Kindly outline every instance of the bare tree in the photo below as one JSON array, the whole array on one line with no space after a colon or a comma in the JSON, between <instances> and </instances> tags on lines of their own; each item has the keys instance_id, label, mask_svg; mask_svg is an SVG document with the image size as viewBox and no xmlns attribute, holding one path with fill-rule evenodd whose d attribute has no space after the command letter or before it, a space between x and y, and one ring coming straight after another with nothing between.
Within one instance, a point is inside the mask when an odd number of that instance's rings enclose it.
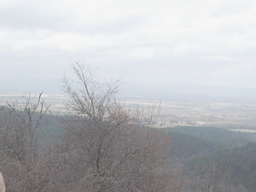
<instances>
[{"instance_id":1,"label":"bare tree","mask_svg":"<svg viewBox=\"0 0 256 192\"><path fill-rule=\"evenodd\" d=\"M148 127L151 116L146 116L140 111L132 112L128 110L116 100L117 87L116 83L102 84L96 81L95 77L88 68L76 63L73 67L77 80L75 85L67 78L64 79L64 90L69 98L66 104L69 114L62 119L62 123L66 129L65 142L62 147L62 164L65 168L65 172L62 172L63 179L63 183L74 183L73 189L99 192L116 191L145 191L149 192L161 191L163 192L168 190L168 180L161 168L164 164L166 147L168 145L169 139L156 129Z\"/></svg>"},{"instance_id":2,"label":"bare tree","mask_svg":"<svg viewBox=\"0 0 256 192\"><path fill-rule=\"evenodd\" d=\"M42 133L42 130L46 122L45 116L49 109L42 98L42 93L36 97L28 96L18 103L7 103L7 107L2 107L0 112L1 117L0 122L0 152L1 150L0 166L3 173L5 173L5 177L7 185L7 191L11 191L15 192L42 191L45 187L45 183L49 183L50 177L55 165L53 167L52 156L54 155L49 152L50 146L46 148L43 144L46 139Z\"/></svg>"},{"instance_id":3,"label":"bare tree","mask_svg":"<svg viewBox=\"0 0 256 192\"><path fill-rule=\"evenodd\" d=\"M170 180L165 166L169 137L159 130L150 127L153 121L152 115L157 107L151 107L149 111L139 110L131 111L116 100L117 83L102 84L97 82L90 70L76 63L73 68L77 79L74 84L66 77L64 81L64 90L69 99L66 103L68 113L60 117L65 131L57 140L56 145L44 145L45 136L41 132L46 122L45 116L49 109L42 98L42 93L37 97L25 97L22 103L8 103L7 107L0 107L0 167L5 176L7 190L15 192L74 191L102 192L129 191L141 191L154 192L177 191L181 192L180 188L169 186Z\"/></svg>"}]
</instances>

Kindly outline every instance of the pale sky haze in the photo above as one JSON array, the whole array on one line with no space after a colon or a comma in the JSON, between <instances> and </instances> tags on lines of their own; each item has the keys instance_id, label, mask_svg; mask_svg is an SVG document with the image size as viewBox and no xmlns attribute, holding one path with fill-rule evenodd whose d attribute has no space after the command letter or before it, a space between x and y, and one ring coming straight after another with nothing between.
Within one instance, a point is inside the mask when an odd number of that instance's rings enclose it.
<instances>
[{"instance_id":1,"label":"pale sky haze","mask_svg":"<svg viewBox=\"0 0 256 192\"><path fill-rule=\"evenodd\" d=\"M250 0L113 0L21 0L0 0L0 84L2 91L12 91L20 89L26 91L33 90L41 86L45 92L60 88L62 75L70 73L70 65L75 61L87 64L97 71L98 75L107 79L118 79L123 83L162 84L187 84L209 86L227 86L245 88L256 88L256 0Z\"/></svg>"}]
</instances>

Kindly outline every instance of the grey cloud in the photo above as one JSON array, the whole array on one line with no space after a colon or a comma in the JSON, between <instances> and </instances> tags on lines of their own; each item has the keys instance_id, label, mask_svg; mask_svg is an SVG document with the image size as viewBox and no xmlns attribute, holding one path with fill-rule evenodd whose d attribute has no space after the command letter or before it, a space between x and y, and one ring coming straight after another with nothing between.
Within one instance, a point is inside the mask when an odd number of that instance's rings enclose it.
<instances>
[{"instance_id":1,"label":"grey cloud","mask_svg":"<svg viewBox=\"0 0 256 192\"><path fill-rule=\"evenodd\" d=\"M90 65L97 68L101 76L111 79L120 79L124 81L159 83L165 82L184 83L205 83L220 84L227 80L231 83L241 82L242 86L256 81L252 74L241 76L244 80L238 79L236 75L224 76L215 76L219 71L223 71L235 64L252 63L256 60L255 54L253 30L253 21L248 22L251 26L245 25L239 21L234 24L224 23L221 18L228 8L223 7L215 15L211 15L214 19L204 18L202 24L190 13L188 8L181 11L188 11L189 20L185 23L177 16L177 21L180 25L167 26L168 22L162 22L161 19L171 17L175 20L175 16L166 11L164 17L159 17L153 14L157 14L161 16L161 12L155 11L152 15L148 11L140 13L122 8L124 13L118 12L106 19L103 17L110 12L105 12L103 16L96 19L90 18L90 13L76 15L74 9L76 5L71 9L63 9L49 5L43 1L19 1L14 5L0 9L0 27L5 36L1 40L8 45L7 49L2 45L0 56L0 82L11 82L13 87L17 81L18 86L27 85L28 89L37 85L45 87L49 86L61 78L65 70L69 71L69 65L78 60L83 60ZM232 9L226 12L230 15L242 12L248 7L232 5ZM236 33L239 33L237 45L233 45L231 36ZM36 29L48 29L52 32L41 35L41 31ZM165 0L163 4L158 4L159 8L165 7ZM211 22L216 25L216 29L212 27ZM248 38L247 33L251 33L250 39ZM94 16L98 14L95 9ZM132 7L137 7L135 2ZM115 6L113 2L110 7ZM173 5L169 2L168 6Z\"/></svg>"},{"instance_id":2,"label":"grey cloud","mask_svg":"<svg viewBox=\"0 0 256 192\"><path fill-rule=\"evenodd\" d=\"M246 3L240 4L242 3L237 4L233 3L228 5L222 6L220 6L222 7L211 14L212 17L220 17L225 16L236 15L246 11L252 6L253 2L252 0L250 3Z\"/></svg>"},{"instance_id":3,"label":"grey cloud","mask_svg":"<svg viewBox=\"0 0 256 192\"><path fill-rule=\"evenodd\" d=\"M0 26L3 28L7 28L13 30L32 29L30 30L37 29L53 29L55 30L65 25L65 24L68 20L72 19L72 14L71 14L67 12L61 12L61 11L57 9L49 10L49 7L41 6L40 5L40 1L35 2L39 4L33 5L32 1L28 3L30 4L25 4L21 2L17 3L17 4L6 7L0 7Z\"/></svg>"},{"instance_id":4,"label":"grey cloud","mask_svg":"<svg viewBox=\"0 0 256 192\"><path fill-rule=\"evenodd\" d=\"M111 21L97 22L93 24L89 25L84 25L74 26L72 27L75 33L84 33L97 35L95 34L107 34L105 35L111 34L109 35L114 34L131 32L135 33L136 31L137 30L141 28L147 24L149 20L148 18L142 15L129 15L131 16L127 16L124 18L116 18L115 20Z\"/></svg>"},{"instance_id":5,"label":"grey cloud","mask_svg":"<svg viewBox=\"0 0 256 192\"><path fill-rule=\"evenodd\" d=\"M0 25L2 29L5 28L12 30L22 30L47 29L56 31L61 32L68 32L80 34L86 34L90 35L101 34L114 34L133 31L145 25L149 20L147 16L140 14L130 14L116 17L111 20L107 20L97 21L92 17L90 22L83 22L79 17L75 15L75 10L62 10L57 7L51 6L51 4L47 5L39 2L35 3L29 1L25 3L20 2L14 5L6 7L0 7ZM87 14L87 17L90 18L90 14ZM77 21L81 21L78 24Z\"/></svg>"}]
</instances>

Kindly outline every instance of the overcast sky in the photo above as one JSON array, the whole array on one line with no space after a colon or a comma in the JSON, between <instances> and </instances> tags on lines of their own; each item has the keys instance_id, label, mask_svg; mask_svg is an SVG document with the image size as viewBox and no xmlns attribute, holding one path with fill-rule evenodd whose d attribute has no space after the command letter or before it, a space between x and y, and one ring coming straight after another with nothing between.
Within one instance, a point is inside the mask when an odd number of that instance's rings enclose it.
<instances>
[{"instance_id":1,"label":"overcast sky","mask_svg":"<svg viewBox=\"0 0 256 192\"><path fill-rule=\"evenodd\" d=\"M2 91L20 89L26 91L33 90L37 87L56 89L60 89L61 79L64 73L69 73L71 64L75 61L88 64L98 71L98 75L107 79L118 79L123 83L154 83L187 84L217 86L229 86L247 88L256 88L256 0L250 0L118 0L4 0L0 0L0 83ZM53 91L49 89L41 91Z\"/></svg>"}]
</instances>

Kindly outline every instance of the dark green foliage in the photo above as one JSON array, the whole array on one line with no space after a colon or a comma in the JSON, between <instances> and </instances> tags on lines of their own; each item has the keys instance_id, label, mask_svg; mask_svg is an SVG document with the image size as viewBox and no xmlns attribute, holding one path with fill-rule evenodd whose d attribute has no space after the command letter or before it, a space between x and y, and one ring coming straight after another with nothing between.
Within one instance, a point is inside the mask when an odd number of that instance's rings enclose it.
<instances>
[{"instance_id":1,"label":"dark green foliage","mask_svg":"<svg viewBox=\"0 0 256 192\"><path fill-rule=\"evenodd\" d=\"M223 147L217 143L213 142L213 141L193 136L182 133L176 132L171 132L171 140L170 153L170 157L178 158L180 159L184 159L200 155L217 151L222 149Z\"/></svg>"},{"instance_id":2,"label":"dark green foliage","mask_svg":"<svg viewBox=\"0 0 256 192\"><path fill-rule=\"evenodd\" d=\"M210 167L210 163L214 163L215 167L215 171L217 170L219 175L223 175L228 174L231 183L236 184L240 183L246 187L250 191L255 191L256 187L256 181L255 183L256 175L256 143L251 143L244 146L232 149L225 150L221 151L205 156L195 158L186 162L186 170L195 173L203 175L209 174L214 171Z\"/></svg>"},{"instance_id":3,"label":"dark green foliage","mask_svg":"<svg viewBox=\"0 0 256 192\"><path fill-rule=\"evenodd\" d=\"M254 192L256 188L255 178L256 180L256 145L255 140L256 134L248 133L235 132L224 129L205 127L176 127L165 130L167 133L171 135L171 139L170 158L177 158L183 162L184 166L184 175L189 180L194 180L187 187L195 191L201 190L206 184L213 187L213 191L220 192L228 190L247 191Z\"/></svg>"},{"instance_id":4,"label":"dark green foliage","mask_svg":"<svg viewBox=\"0 0 256 192\"><path fill-rule=\"evenodd\" d=\"M231 131L224 129L219 128L203 127L177 127L169 129L173 132L175 132L184 133L188 135L194 136L200 138L208 140L223 146L225 148L232 148L242 146L251 142L255 140L256 134L253 138L252 134L248 133L240 133Z\"/></svg>"}]
</instances>

